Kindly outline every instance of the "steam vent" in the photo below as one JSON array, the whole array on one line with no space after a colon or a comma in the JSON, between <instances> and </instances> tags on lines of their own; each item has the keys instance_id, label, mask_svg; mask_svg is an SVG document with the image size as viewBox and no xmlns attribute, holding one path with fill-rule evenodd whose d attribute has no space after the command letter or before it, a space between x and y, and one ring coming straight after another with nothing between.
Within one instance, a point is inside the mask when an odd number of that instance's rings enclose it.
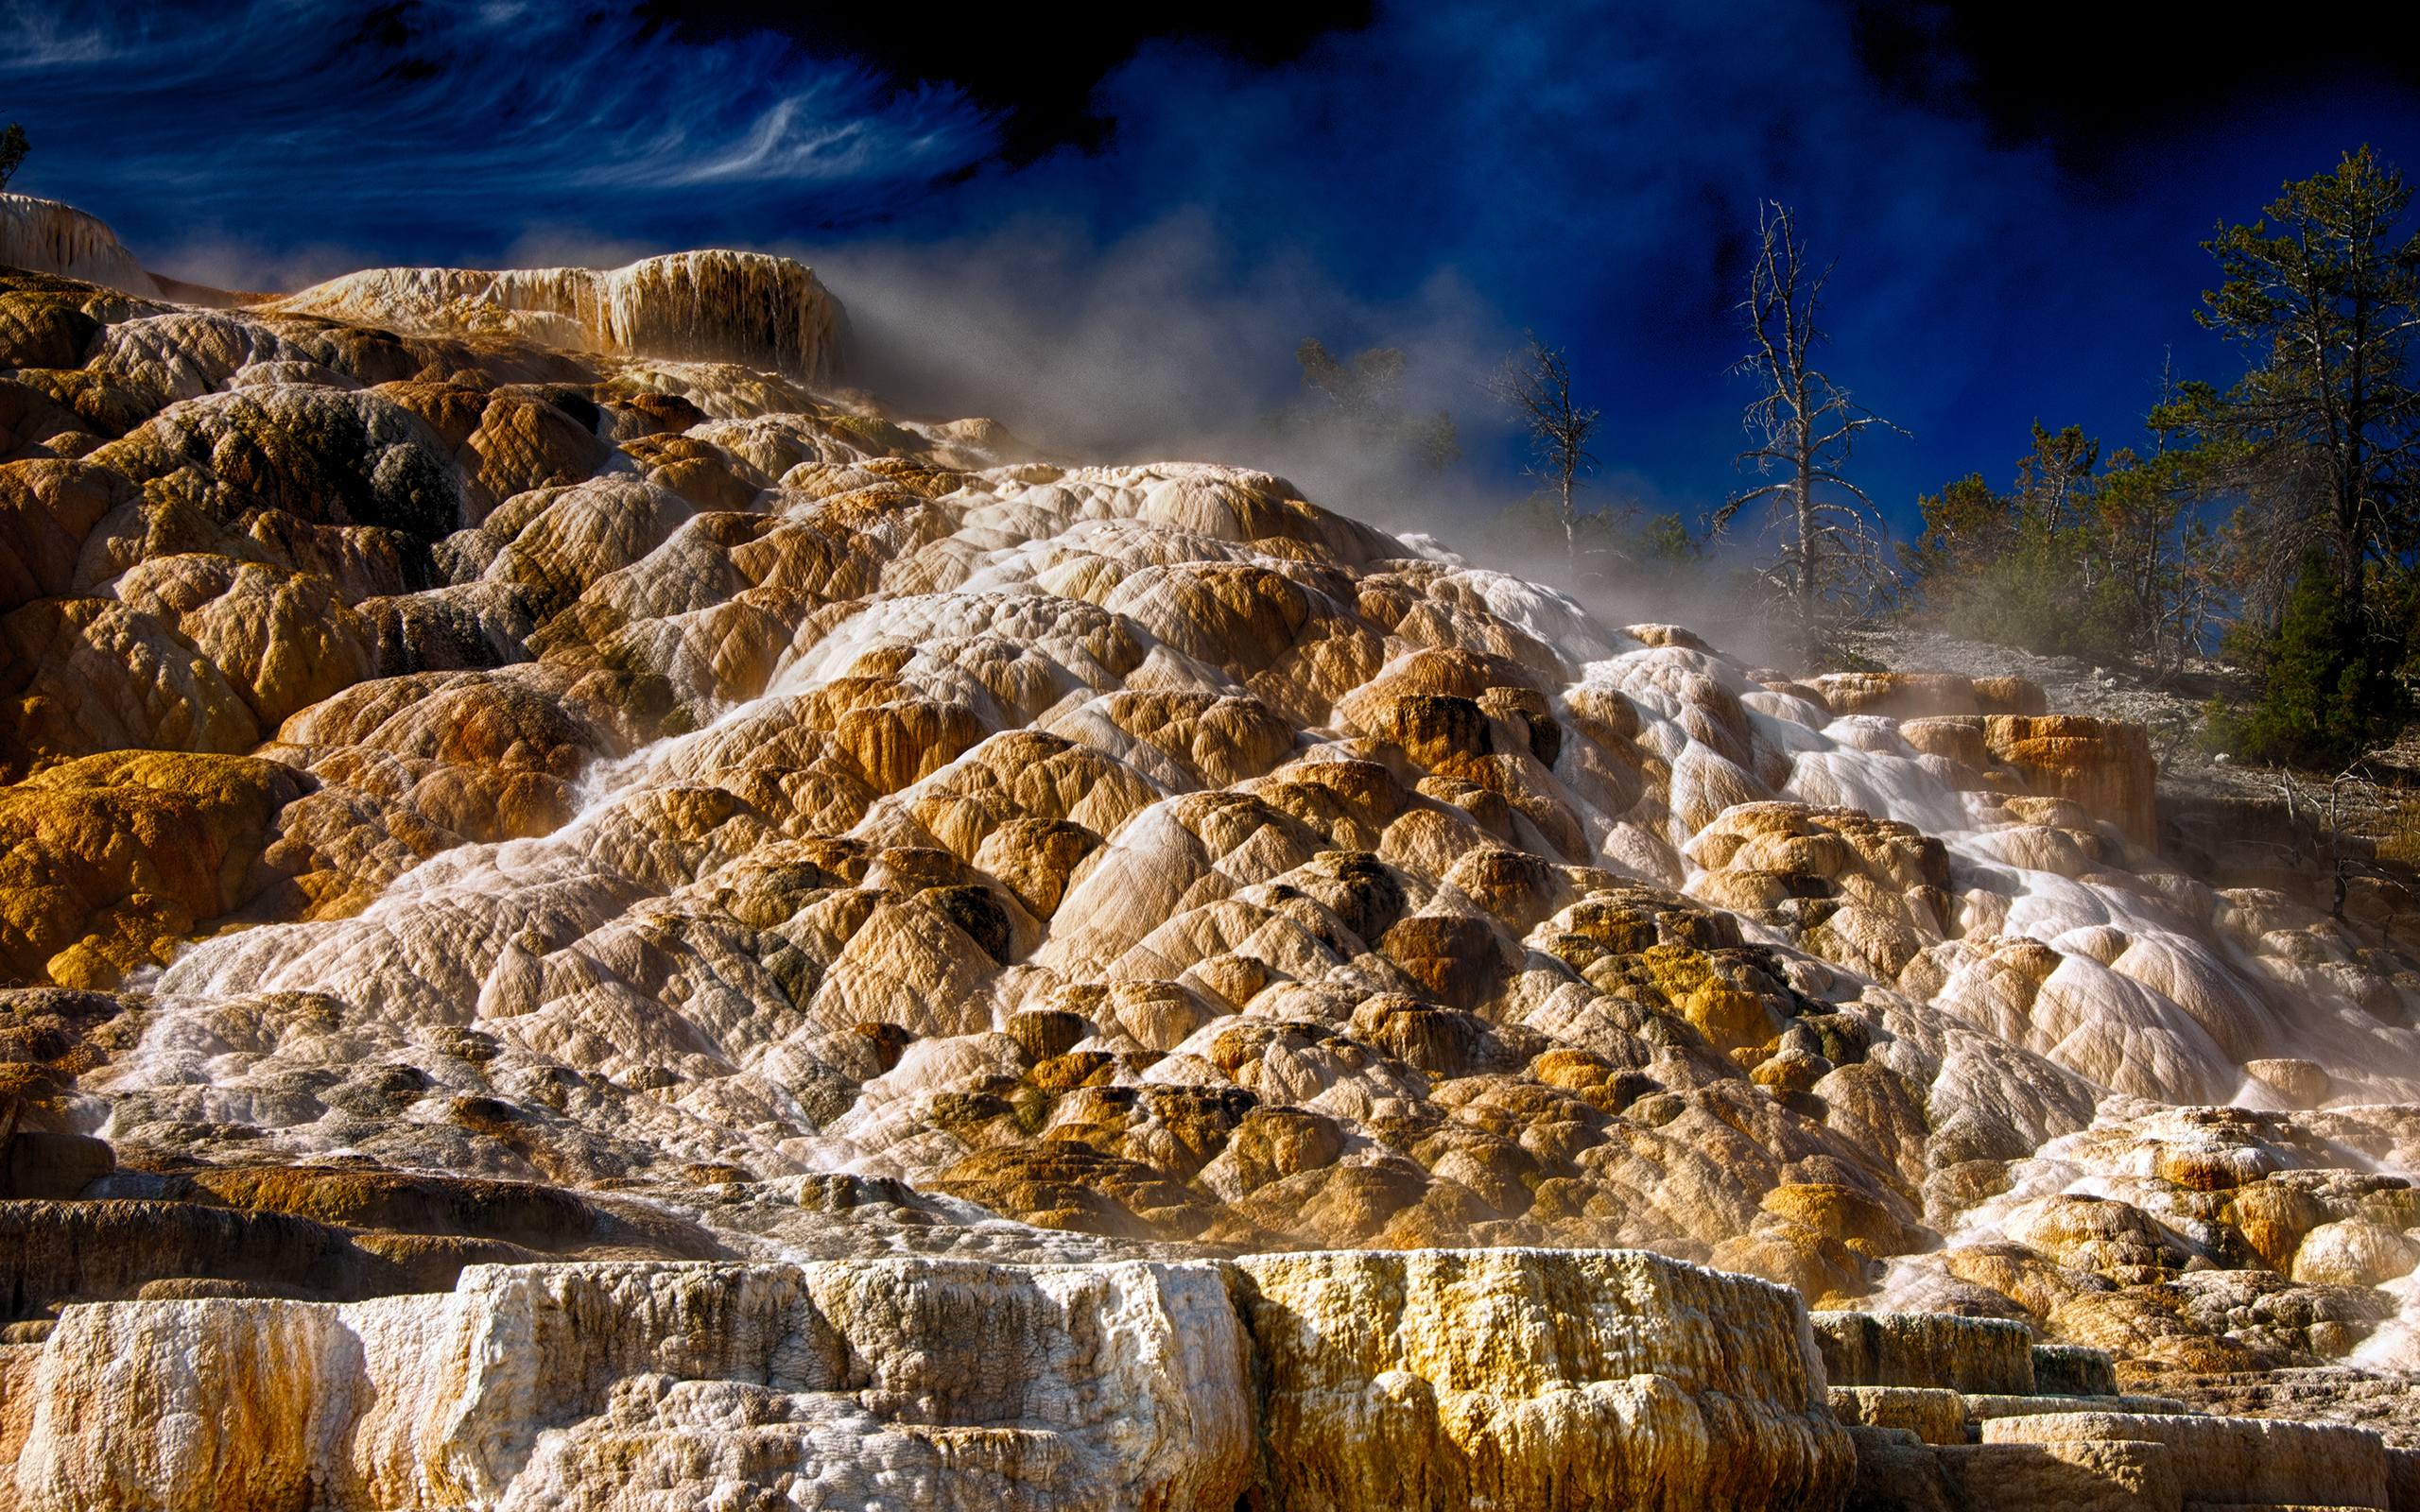
<instances>
[{"instance_id":1,"label":"steam vent","mask_svg":"<svg viewBox=\"0 0 2420 1512\"><path fill-rule=\"evenodd\" d=\"M1109 467L1042 458L990 421L913 421L847 388L842 305L797 263L709 250L600 271L371 270L278 298L204 290L151 275L95 220L13 196L0 205L0 1509L353 1512L451 1508L1368 1512L1632 1509L2420 1508L2420 930L2370 891L2334 919L2310 885L2164 814L2141 729L2052 711L2031 682L1878 673L1789 681L1672 625L1603 625L1562 594L1325 509L1280 476L1192 461Z\"/></svg>"}]
</instances>

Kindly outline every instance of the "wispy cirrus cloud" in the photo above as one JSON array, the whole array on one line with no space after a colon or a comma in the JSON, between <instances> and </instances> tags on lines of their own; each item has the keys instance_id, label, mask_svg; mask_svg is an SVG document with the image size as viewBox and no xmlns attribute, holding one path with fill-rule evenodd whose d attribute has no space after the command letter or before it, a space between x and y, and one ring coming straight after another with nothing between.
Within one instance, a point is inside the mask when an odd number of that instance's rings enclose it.
<instances>
[{"instance_id":1,"label":"wispy cirrus cloud","mask_svg":"<svg viewBox=\"0 0 2420 1512\"><path fill-rule=\"evenodd\" d=\"M20 188L70 199L108 217L136 245L158 249L198 241L378 248L387 259L440 259L502 249L533 221L612 222L630 234L695 239L803 225L842 226L883 217L993 151L993 119L948 85L900 86L846 57L818 57L770 34L692 40L616 12L514 0L415 0L370 8L312 0L251 0L234 7L106 5L63 9L43 0L7 0L0 24L14 44L0 56L0 99L36 143Z\"/></svg>"}]
</instances>

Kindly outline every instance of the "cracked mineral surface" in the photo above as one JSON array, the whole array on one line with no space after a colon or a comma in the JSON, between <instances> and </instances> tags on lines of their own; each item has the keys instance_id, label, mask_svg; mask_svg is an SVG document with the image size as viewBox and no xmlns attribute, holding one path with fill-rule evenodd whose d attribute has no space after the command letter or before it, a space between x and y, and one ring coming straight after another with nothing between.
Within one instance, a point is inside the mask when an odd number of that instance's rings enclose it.
<instances>
[{"instance_id":1,"label":"cracked mineral surface","mask_svg":"<svg viewBox=\"0 0 2420 1512\"><path fill-rule=\"evenodd\" d=\"M2136 726L2056 710L2018 678L1860 673L1793 681L1668 625L1602 625L1564 595L1323 508L1280 476L1198 462L1100 466L1038 457L994 422L914 421L844 388L841 304L796 263L705 251L606 271L372 270L274 300L173 287L65 206L0 196L0 1507L1261 1507L2420 1505L2399 1393L2420 1356L2420 988L2406 919L2368 894L2342 916L2273 866L2251 879L2162 815L2152 747Z\"/></svg>"}]
</instances>

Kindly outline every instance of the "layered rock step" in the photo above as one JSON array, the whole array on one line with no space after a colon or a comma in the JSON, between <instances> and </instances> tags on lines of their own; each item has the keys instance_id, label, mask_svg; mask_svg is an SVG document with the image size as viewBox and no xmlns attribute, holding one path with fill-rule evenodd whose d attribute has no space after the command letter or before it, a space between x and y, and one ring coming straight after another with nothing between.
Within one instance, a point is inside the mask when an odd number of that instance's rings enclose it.
<instances>
[{"instance_id":1,"label":"layered rock step","mask_svg":"<svg viewBox=\"0 0 2420 1512\"><path fill-rule=\"evenodd\" d=\"M157 297L164 291L108 226L93 216L62 203L19 194L0 193L0 265L79 279L144 297Z\"/></svg>"},{"instance_id":2,"label":"layered rock step","mask_svg":"<svg viewBox=\"0 0 2420 1512\"><path fill-rule=\"evenodd\" d=\"M1876 1387L1941 1388L1959 1393L2031 1394L2035 1386L2032 1330L2017 1322L1927 1313L1874 1314L1858 1312L1818 1312L1810 1318L1831 1384Z\"/></svg>"},{"instance_id":3,"label":"layered rock step","mask_svg":"<svg viewBox=\"0 0 2420 1512\"><path fill-rule=\"evenodd\" d=\"M1810 1319L1830 1374L1829 1400L1857 1441L1858 1475L1848 1504L1858 1512L2026 1512L2051 1507L2133 1512L2219 1512L2219 1508L2420 1507L2420 1456L2389 1448L2376 1432L2342 1424L2204 1416L2169 1400L2119 1395L2108 1356L2074 1347L2031 1345L2030 1329L2007 1321L1932 1314L1821 1313Z\"/></svg>"},{"instance_id":4,"label":"layered rock step","mask_svg":"<svg viewBox=\"0 0 2420 1512\"><path fill-rule=\"evenodd\" d=\"M6 1508L656 1508L787 1504L859 1508L1115 1508L1837 1507L1852 1477L1851 1441L1824 1406L1822 1366L1799 1300L1786 1289L1637 1252L1502 1250L1277 1253L1219 1262L1010 1266L916 1258L786 1263L596 1263L471 1267L454 1292L339 1304L222 1299L71 1305L43 1343L0 1348L0 1454L15 1461L0 1498Z\"/></svg>"},{"instance_id":5,"label":"layered rock step","mask_svg":"<svg viewBox=\"0 0 2420 1512\"><path fill-rule=\"evenodd\" d=\"M2171 1401L2119 1395L2105 1354L2035 1343L2023 1325L1945 1314L1806 1313L1789 1290L1640 1252L1509 1249L1272 1253L1224 1260L1010 1265L925 1257L790 1263L631 1262L469 1266L455 1290L337 1303L224 1297L70 1304L38 1339L0 1346L0 1512L58 1508L204 1509L660 1508L765 1504L894 1508L1737 1508L2194 1512L2238 1507L2420 1508L2420 1458L2354 1426L2199 1416Z\"/></svg>"},{"instance_id":6,"label":"layered rock step","mask_svg":"<svg viewBox=\"0 0 2420 1512\"><path fill-rule=\"evenodd\" d=\"M2168 1479L2182 1503L2273 1506L2312 1505L2383 1508L2389 1507L2388 1451L2377 1435L2357 1428L2320 1423L2195 1416L2086 1412L1997 1419L1983 1426L1985 1445L2043 1450L2069 1463L2086 1459L2092 1452L2125 1445L2153 1468L2165 1460L2165 1472L2155 1469L2151 1480Z\"/></svg>"},{"instance_id":7,"label":"layered rock step","mask_svg":"<svg viewBox=\"0 0 2420 1512\"><path fill-rule=\"evenodd\" d=\"M841 377L846 316L810 269L789 259L740 251L702 250L650 257L612 270L570 267L502 270L407 267L361 270L290 295L263 307L271 312L320 316L423 333L522 337L565 350L743 363L825 385Z\"/></svg>"}]
</instances>

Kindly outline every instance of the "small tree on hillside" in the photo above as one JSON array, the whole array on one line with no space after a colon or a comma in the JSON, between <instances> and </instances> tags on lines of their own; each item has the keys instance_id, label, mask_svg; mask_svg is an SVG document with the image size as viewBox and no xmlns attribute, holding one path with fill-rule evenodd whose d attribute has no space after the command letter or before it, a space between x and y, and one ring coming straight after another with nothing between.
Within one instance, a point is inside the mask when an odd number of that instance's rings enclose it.
<instances>
[{"instance_id":1,"label":"small tree on hillside","mask_svg":"<svg viewBox=\"0 0 2420 1512\"><path fill-rule=\"evenodd\" d=\"M12 122L0 134L0 191L5 191L28 151L28 142L21 125Z\"/></svg>"},{"instance_id":2,"label":"small tree on hillside","mask_svg":"<svg viewBox=\"0 0 2420 1512\"><path fill-rule=\"evenodd\" d=\"M2243 611L2229 648L2262 674L2261 704L2232 727L2237 749L2270 760L2336 763L2407 712L2414 565L2420 563L2420 235L2404 225L2413 191L2402 175L2365 147L2344 155L2333 171L2288 183L2256 222L2222 226L2207 247L2222 274L2198 318L2245 350L2251 370L2210 406L2216 430L2232 447L2241 502L2227 530L2232 572Z\"/></svg>"},{"instance_id":3,"label":"small tree on hillside","mask_svg":"<svg viewBox=\"0 0 2420 1512\"><path fill-rule=\"evenodd\" d=\"M1336 356L1317 337L1307 337L1295 350L1305 400L1296 418L1316 427L1334 427L1357 444L1394 455L1425 472L1439 472L1452 466L1461 456L1452 416L1443 408L1428 416L1412 415L1405 407L1403 392L1410 360L1400 348L1367 350L1346 361Z\"/></svg>"},{"instance_id":4,"label":"small tree on hillside","mask_svg":"<svg viewBox=\"0 0 2420 1512\"><path fill-rule=\"evenodd\" d=\"M1936 494L1918 496L1918 509L1921 530L1915 541L1899 546L1900 564L1927 603L1953 595L1948 586L1973 580L1975 575L2004 558L2014 547L2017 522L2010 500L1994 490L1979 472L1949 482Z\"/></svg>"},{"instance_id":5,"label":"small tree on hillside","mask_svg":"<svg viewBox=\"0 0 2420 1512\"><path fill-rule=\"evenodd\" d=\"M2121 449L2113 455L2094 492L2090 537L2129 605L2127 616L2132 637L2126 654L2167 675L2202 651L2221 600L2220 539L2210 526L2208 508L2224 491L2237 449L2209 425L2217 392L2204 383L2177 383L2166 364L2157 385L2158 399L2147 416L2148 450Z\"/></svg>"},{"instance_id":6,"label":"small tree on hillside","mask_svg":"<svg viewBox=\"0 0 2420 1512\"><path fill-rule=\"evenodd\" d=\"M1557 492L1558 515L1568 555L1578 560L1580 519L1574 498L1579 480L1598 465L1587 446L1599 421L1599 410L1580 407L1574 399L1568 360L1563 351L1546 346L1533 333L1526 333L1526 349L1509 357L1489 382L1489 390L1517 418L1531 447L1530 474Z\"/></svg>"},{"instance_id":7,"label":"small tree on hillside","mask_svg":"<svg viewBox=\"0 0 2420 1512\"><path fill-rule=\"evenodd\" d=\"M1754 378L1760 390L1742 419L1753 444L1739 455L1739 464L1779 478L1735 495L1711 517L1719 535L1748 504L1766 501L1780 540L1780 553L1765 573L1791 616L1800 658L1815 657L1828 620L1841 610L1861 610L1890 574L1878 513L1869 497L1841 472L1858 434L1872 426L1901 429L1869 412L1815 365L1815 352L1827 338L1818 321L1831 266L1811 267L1792 210L1774 201L1759 207L1760 244L1742 309L1754 344L1733 370Z\"/></svg>"},{"instance_id":8,"label":"small tree on hillside","mask_svg":"<svg viewBox=\"0 0 2420 1512\"><path fill-rule=\"evenodd\" d=\"M2036 418L2032 431L2033 451L2018 463L2016 493L2021 508L2048 532L2055 533L2078 523L2084 512L2082 502L2091 493L2101 444L2072 424L2058 432L2048 431Z\"/></svg>"},{"instance_id":9,"label":"small tree on hillside","mask_svg":"<svg viewBox=\"0 0 2420 1512\"><path fill-rule=\"evenodd\" d=\"M2258 700L2243 714L2214 704L2211 711L2214 732L2232 749L2254 760L2288 765L2331 768L2344 765L2391 731L2392 694L2375 686L2384 676L2366 655L2352 607L2337 589L2333 566L2322 551L2308 552L2276 629L2262 649L2262 685Z\"/></svg>"}]
</instances>

